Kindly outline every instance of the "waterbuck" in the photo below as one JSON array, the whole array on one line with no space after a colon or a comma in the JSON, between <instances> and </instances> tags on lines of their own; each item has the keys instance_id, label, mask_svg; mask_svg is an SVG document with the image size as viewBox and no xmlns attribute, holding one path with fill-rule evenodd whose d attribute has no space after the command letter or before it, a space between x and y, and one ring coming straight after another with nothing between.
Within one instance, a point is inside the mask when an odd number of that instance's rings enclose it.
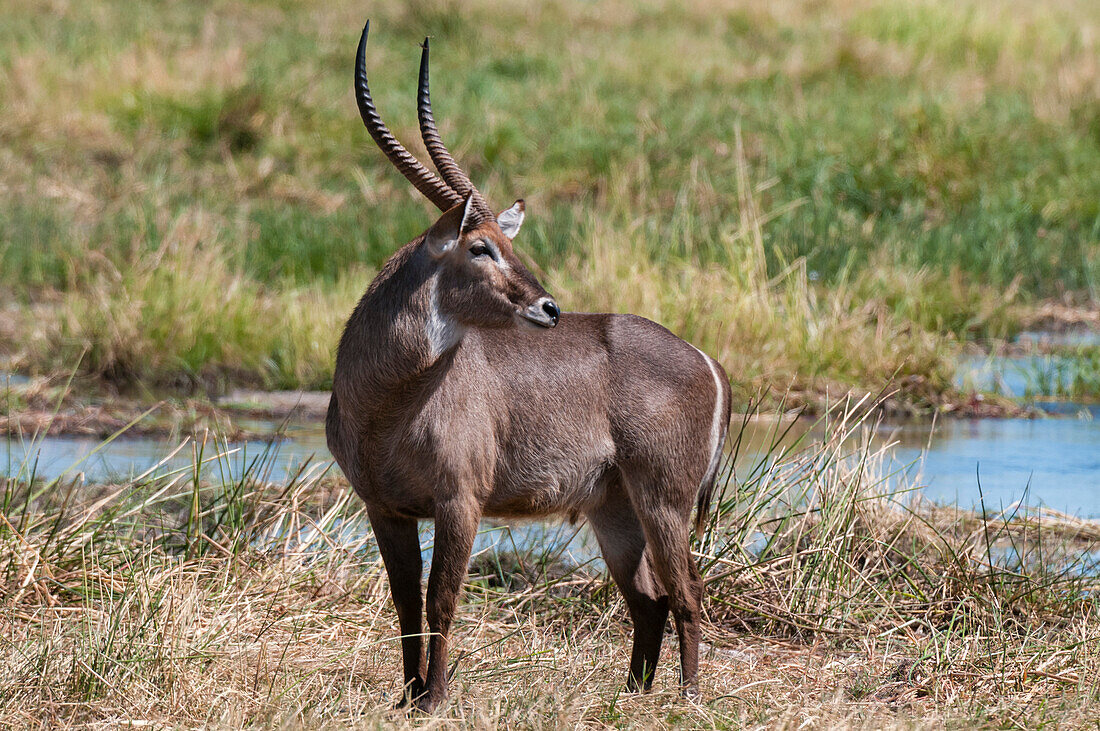
<instances>
[{"instance_id":1,"label":"waterbuck","mask_svg":"<svg viewBox=\"0 0 1100 731\"><path fill-rule=\"evenodd\" d=\"M679 638L682 691L696 694L703 582L690 550L691 510L696 505L696 531L705 521L729 420L730 389L722 365L659 325L633 315L564 313L514 253L512 243L525 216L522 199L496 216L440 140L430 108L427 41L423 42L418 97L420 133L439 175L433 174L398 142L377 115L364 70L369 22L361 35L355 62L355 96L365 126L387 157L415 187L444 212L426 232L398 250L383 266L350 316L339 344L326 429L330 450L366 507L387 573L401 631L405 687L402 703L430 711L446 698L448 637L481 517L582 516L590 522L612 576L623 593L634 624L634 642L627 683L630 689L650 689L670 608ZM435 542L427 588L428 654L422 632L421 555L416 522L420 519L435 519Z\"/></svg>"}]
</instances>

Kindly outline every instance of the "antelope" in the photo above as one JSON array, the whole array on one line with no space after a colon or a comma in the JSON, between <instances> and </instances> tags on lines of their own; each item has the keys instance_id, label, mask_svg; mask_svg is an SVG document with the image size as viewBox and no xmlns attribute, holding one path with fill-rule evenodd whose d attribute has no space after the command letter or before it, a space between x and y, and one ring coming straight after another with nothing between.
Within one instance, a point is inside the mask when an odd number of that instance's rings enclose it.
<instances>
[{"instance_id":1,"label":"antelope","mask_svg":"<svg viewBox=\"0 0 1100 731\"><path fill-rule=\"evenodd\" d=\"M634 315L565 313L515 254L512 243L526 215L523 199L496 215L442 143L430 106L427 38L422 46L417 116L423 141L439 175L430 171L401 145L378 116L366 78L367 21L355 58L355 97L365 127L389 160L443 214L421 235L402 247L386 262L352 312L338 346L325 434L331 452L365 506L388 577L401 635L405 690L398 705L431 711L448 697L447 659L449 636L480 519L557 516L586 517L632 618L635 635L626 686L637 691L650 690L670 609L680 643L681 692L696 696L703 583L690 549L692 505L696 505L695 531L706 522L730 415L729 382L721 364L658 324ZM422 566L417 520L435 521L435 540L426 592L427 654L422 629Z\"/></svg>"}]
</instances>

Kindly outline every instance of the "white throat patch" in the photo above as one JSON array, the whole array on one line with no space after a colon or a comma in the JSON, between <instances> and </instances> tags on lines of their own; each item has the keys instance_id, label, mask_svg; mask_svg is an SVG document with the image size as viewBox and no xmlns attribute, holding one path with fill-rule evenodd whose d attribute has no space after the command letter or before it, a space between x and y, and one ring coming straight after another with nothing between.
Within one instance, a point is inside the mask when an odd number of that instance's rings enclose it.
<instances>
[{"instance_id":1,"label":"white throat patch","mask_svg":"<svg viewBox=\"0 0 1100 731\"><path fill-rule=\"evenodd\" d=\"M428 308L425 321L425 333L429 346L431 359L435 359L451 348L455 346L464 334L464 328L449 317L442 313L439 306L438 283L438 275L434 275L429 279Z\"/></svg>"}]
</instances>

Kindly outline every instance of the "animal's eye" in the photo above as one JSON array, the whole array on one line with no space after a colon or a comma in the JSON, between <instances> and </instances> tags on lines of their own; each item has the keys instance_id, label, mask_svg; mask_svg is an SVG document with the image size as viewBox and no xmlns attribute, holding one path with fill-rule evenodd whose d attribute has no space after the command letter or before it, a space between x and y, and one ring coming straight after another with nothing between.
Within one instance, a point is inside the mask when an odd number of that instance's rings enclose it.
<instances>
[{"instance_id":1,"label":"animal's eye","mask_svg":"<svg viewBox=\"0 0 1100 731\"><path fill-rule=\"evenodd\" d=\"M493 254L491 249L482 241L477 241L469 249L471 255L475 257L486 256L492 257Z\"/></svg>"}]
</instances>

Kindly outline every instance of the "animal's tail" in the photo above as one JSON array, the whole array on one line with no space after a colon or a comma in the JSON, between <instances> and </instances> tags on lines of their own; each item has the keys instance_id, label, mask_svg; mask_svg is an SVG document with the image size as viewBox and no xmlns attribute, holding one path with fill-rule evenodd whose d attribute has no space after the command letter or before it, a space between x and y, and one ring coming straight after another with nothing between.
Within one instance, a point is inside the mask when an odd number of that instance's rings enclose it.
<instances>
[{"instance_id":1,"label":"animal's tail","mask_svg":"<svg viewBox=\"0 0 1100 731\"><path fill-rule=\"evenodd\" d=\"M720 422L721 426L719 436L716 441L710 463L702 481L699 486L697 496L695 531L697 535L701 534L709 518L711 505L720 467L722 462L723 449L727 438L731 416L731 393L728 378L720 365L715 362L717 373L722 376L716 380L720 383L721 392L718 396L719 400L724 400Z\"/></svg>"}]
</instances>

